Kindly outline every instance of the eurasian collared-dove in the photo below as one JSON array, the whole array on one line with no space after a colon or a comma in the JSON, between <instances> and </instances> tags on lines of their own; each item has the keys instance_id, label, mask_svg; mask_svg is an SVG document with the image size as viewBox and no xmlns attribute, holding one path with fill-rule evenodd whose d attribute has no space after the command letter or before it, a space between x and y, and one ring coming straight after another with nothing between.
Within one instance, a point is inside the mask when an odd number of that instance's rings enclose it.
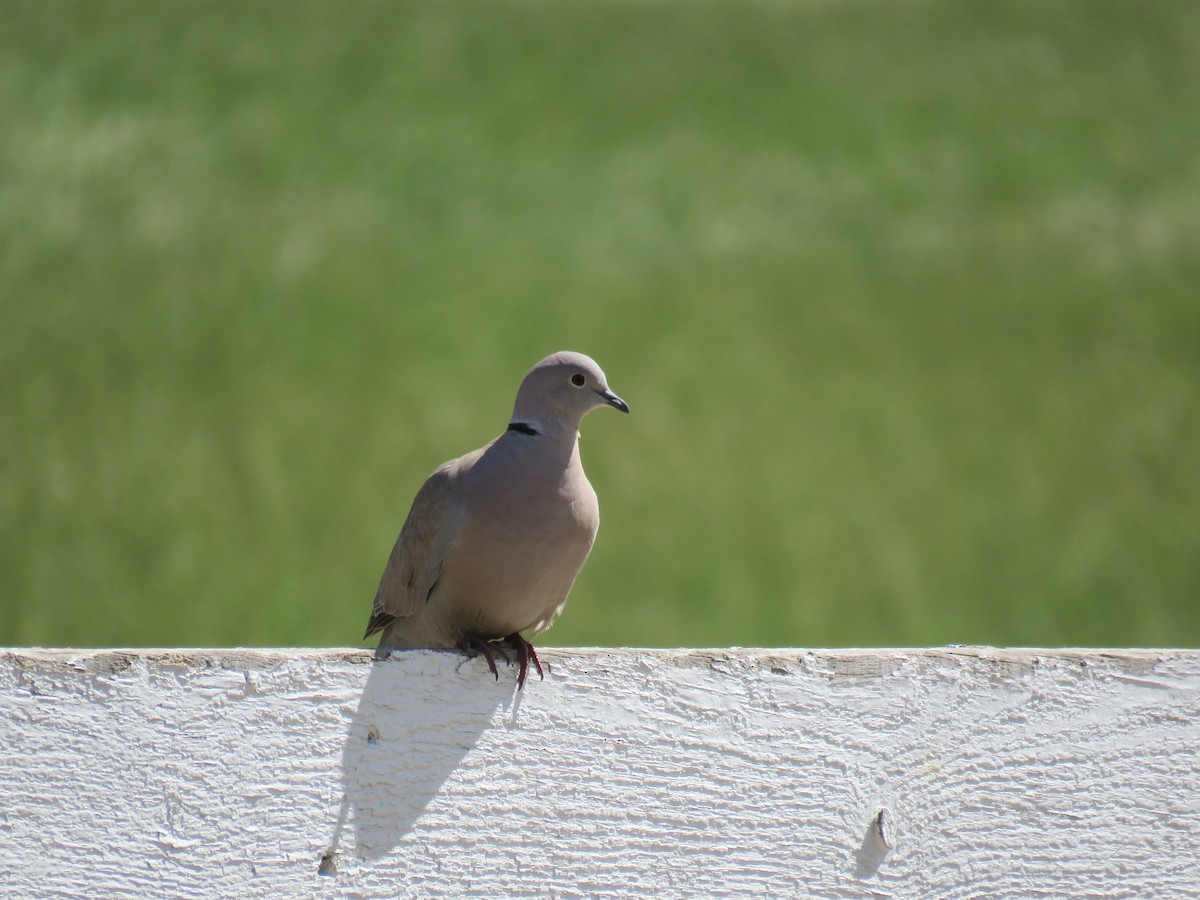
<instances>
[{"instance_id":1,"label":"eurasian collared-dove","mask_svg":"<svg viewBox=\"0 0 1200 900\"><path fill-rule=\"evenodd\" d=\"M566 598L591 549L600 520L596 495L585 475L578 450L578 428L583 415L604 404L628 413L628 404L609 389L605 375L595 361L580 353L558 352L537 363L521 383L508 429L486 446L439 466L419 490L387 563L364 638L382 629L380 648L455 648L480 651L498 678L493 649L507 659L506 646L518 652L518 686L523 686L530 662L542 673L537 654L521 632L540 633L550 626L565 604Z\"/></svg>"}]
</instances>

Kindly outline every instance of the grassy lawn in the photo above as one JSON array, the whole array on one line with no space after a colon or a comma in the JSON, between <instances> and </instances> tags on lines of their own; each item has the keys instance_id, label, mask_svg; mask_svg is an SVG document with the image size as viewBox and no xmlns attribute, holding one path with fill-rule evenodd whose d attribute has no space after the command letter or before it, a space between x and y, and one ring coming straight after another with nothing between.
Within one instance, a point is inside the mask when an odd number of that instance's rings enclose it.
<instances>
[{"instance_id":1,"label":"grassy lawn","mask_svg":"<svg viewBox=\"0 0 1200 900\"><path fill-rule=\"evenodd\" d=\"M553 349L577 349L597 357L633 415L598 412L584 423L584 457L605 518L594 553L547 644L843 646L937 644L1200 645L1200 7L1196 2L844 0L336 3L319 0L184 3L21 1L6 4L0 60L0 645L355 645L383 565L416 488L435 465L498 434L526 367Z\"/></svg>"}]
</instances>

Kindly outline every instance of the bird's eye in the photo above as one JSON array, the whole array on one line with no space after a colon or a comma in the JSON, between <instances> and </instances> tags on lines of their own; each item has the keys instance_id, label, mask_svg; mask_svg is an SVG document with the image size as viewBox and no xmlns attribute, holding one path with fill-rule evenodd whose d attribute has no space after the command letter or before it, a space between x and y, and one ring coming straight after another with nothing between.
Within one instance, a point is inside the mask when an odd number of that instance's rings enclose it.
<instances>
[{"instance_id":1,"label":"bird's eye","mask_svg":"<svg viewBox=\"0 0 1200 900\"><path fill-rule=\"evenodd\" d=\"M571 383L577 387L583 387L586 382L586 377L581 373L576 373L571 376Z\"/></svg>"}]
</instances>

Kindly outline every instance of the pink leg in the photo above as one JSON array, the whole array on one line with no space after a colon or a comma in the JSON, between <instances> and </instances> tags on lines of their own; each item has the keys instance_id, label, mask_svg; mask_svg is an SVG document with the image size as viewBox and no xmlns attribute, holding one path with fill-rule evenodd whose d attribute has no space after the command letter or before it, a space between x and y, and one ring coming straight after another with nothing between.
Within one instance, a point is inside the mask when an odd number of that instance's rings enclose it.
<instances>
[{"instance_id":1,"label":"pink leg","mask_svg":"<svg viewBox=\"0 0 1200 900\"><path fill-rule=\"evenodd\" d=\"M469 632L464 632L458 644L459 649L468 652L475 652L483 655L491 672L498 682L498 671L493 650L499 652L507 664L512 662L501 644L487 641Z\"/></svg>"},{"instance_id":2,"label":"pink leg","mask_svg":"<svg viewBox=\"0 0 1200 900\"><path fill-rule=\"evenodd\" d=\"M532 661L539 675L540 679L544 680L544 673L536 652L535 648L518 633L514 633L505 637L503 643L517 651L519 662L518 689L523 689L529 667L529 662Z\"/></svg>"}]
</instances>

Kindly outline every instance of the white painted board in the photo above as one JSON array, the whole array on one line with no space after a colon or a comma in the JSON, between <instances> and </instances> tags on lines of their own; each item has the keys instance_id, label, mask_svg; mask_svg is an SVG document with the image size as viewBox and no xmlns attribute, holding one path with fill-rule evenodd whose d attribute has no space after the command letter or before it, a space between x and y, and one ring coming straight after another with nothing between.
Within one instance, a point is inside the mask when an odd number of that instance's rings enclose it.
<instances>
[{"instance_id":1,"label":"white painted board","mask_svg":"<svg viewBox=\"0 0 1200 900\"><path fill-rule=\"evenodd\" d=\"M544 650L551 671L518 694L511 669L494 681L482 662L450 653L407 651L376 663L368 650L0 651L0 895L18 897L360 897L489 896L1147 897L1200 896L1200 651L944 650Z\"/></svg>"}]
</instances>

